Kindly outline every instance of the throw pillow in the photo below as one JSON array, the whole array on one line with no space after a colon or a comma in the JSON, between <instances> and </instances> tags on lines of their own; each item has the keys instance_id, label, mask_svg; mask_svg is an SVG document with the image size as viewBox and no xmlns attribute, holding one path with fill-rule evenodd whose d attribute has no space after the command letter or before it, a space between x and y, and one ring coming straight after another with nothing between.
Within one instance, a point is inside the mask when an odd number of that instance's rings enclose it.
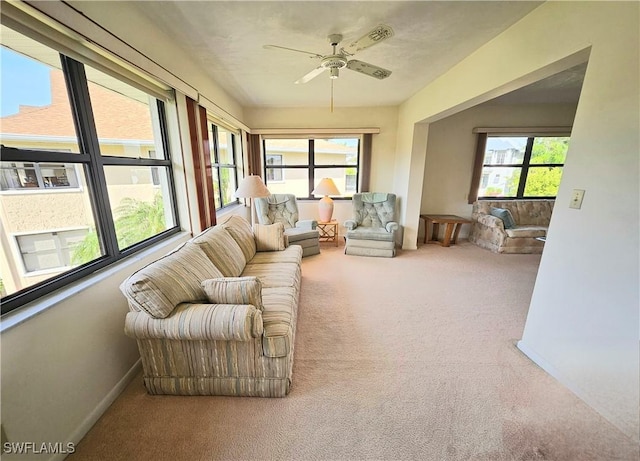
<instances>
[{"instance_id":1,"label":"throw pillow","mask_svg":"<svg viewBox=\"0 0 640 461\"><path fill-rule=\"evenodd\" d=\"M491 210L491 215L499 218L503 221L505 229L511 229L515 227L515 221L509 209L505 209L492 207Z\"/></svg>"},{"instance_id":2,"label":"throw pillow","mask_svg":"<svg viewBox=\"0 0 640 461\"><path fill-rule=\"evenodd\" d=\"M215 278L204 280L201 284L209 302L213 304L251 304L257 309L263 311L262 296L262 285L260 280L254 276L247 277L235 277Z\"/></svg>"},{"instance_id":3,"label":"throw pillow","mask_svg":"<svg viewBox=\"0 0 640 461\"><path fill-rule=\"evenodd\" d=\"M268 225L255 224L253 228L257 251L281 251L285 249L284 226L281 222Z\"/></svg>"}]
</instances>

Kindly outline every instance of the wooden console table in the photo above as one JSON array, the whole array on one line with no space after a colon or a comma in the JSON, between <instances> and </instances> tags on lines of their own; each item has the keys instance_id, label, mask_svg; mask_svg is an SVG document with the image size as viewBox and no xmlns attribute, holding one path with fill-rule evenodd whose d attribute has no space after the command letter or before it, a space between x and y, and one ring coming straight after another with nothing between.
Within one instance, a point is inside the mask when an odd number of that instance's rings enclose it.
<instances>
[{"instance_id":1,"label":"wooden console table","mask_svg":"<svg viewBox=\"0 0 640 461\"><path fill-rule=\"evenodd\" d=\"M447 247L456 243L462 224L471 224L473 221L454 215L447 215L425 214L420 216L420 218L425 220L425 232L424 243L438 243L442 246ZM438 241L439 231L439 224L446 224L443 241ZM428 229L429 222L432 224L432 229L431 238L428 239L429 234Z\"/></svg>"},{"instance_id":2,"label":"wooden console table","mask_svg":"<svg viewBox=\"0 0 640 461\"><path fill-rule=\"evenodd\" d=\"M338 224L336 220L333 220L329 222L317 222L317 229L319 232L319 238L320 242L333 242L338 247Z\"/></svg>"}]
</instances>

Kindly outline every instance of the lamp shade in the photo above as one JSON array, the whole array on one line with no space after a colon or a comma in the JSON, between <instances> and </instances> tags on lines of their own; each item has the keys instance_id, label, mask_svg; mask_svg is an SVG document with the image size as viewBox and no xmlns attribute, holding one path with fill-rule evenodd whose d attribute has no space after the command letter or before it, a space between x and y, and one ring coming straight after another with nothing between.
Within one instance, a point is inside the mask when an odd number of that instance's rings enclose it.
<instances>
[{"instance_id":1,"label":"lamp shade","mask_svg":"<svg viewBox=\"0 0 640 461\"><path fill-rule=\"evenodd\" d=\"M340 195L340 192L331 178L323 178L318 184L315 188L312 193L316 195L323 195L327 196L332 195Z\"/></svg>"},{"instance_id":2,"label":"lamp shade","mask_svg":"<svg viewBox=\"0 0 640 461\"><path fill-rule=\"evenodd\" d=\"M245 177L241 180L237 189L234 194L236 198L247 198L266 197L270 195L270 193L260 176L255 175L251 175Z\"/></svg>"}]
</instances>

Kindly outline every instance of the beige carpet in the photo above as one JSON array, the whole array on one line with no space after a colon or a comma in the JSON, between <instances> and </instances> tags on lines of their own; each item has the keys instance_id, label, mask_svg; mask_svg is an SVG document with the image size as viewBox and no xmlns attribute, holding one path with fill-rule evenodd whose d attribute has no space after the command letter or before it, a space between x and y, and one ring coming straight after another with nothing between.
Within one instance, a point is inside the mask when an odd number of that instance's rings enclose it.
<instances>
[{"instance_id":1,"label":"beige carpet","mask_svg":"<svg viewBox=\"0 0 640 461\"><path fill-rule=\"evenodd\" d=\"M148 396L138 376L78 446L71 460L371 460L638 460L638 446L524 356L514 345L521 336L540 257L535 255L495 255L466 242L447 249L430 244L392 259L345 256L341 249L323 245L321 254L304 259L292 392L286 399Z\"/></svg>"}]
</instances>

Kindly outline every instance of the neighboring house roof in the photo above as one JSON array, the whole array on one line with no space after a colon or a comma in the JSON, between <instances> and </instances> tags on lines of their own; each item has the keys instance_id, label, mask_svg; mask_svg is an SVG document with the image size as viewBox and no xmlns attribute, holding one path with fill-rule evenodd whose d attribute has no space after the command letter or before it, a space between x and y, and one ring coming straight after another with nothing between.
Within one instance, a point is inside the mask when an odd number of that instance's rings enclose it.
<instances>
[{"instance_id":1,"label":"neighboring house roof","mask_svg":"<svg viewBox=\"0 0 640 461\"><path fill-rule=\"evenodd\" d=\"M104 139L133 140L153 140L153 134L150 115L148 106L140 102L106 89L93 83L89 83L91 99L99 138ZM19 106L19 113L0 118L0 131L4 134L39 136L72 137L76 136L63 75L61 71L53 69L50 73L51 93L51 104L39 107L29 106Z\"/></svg>"}]
</instances>

